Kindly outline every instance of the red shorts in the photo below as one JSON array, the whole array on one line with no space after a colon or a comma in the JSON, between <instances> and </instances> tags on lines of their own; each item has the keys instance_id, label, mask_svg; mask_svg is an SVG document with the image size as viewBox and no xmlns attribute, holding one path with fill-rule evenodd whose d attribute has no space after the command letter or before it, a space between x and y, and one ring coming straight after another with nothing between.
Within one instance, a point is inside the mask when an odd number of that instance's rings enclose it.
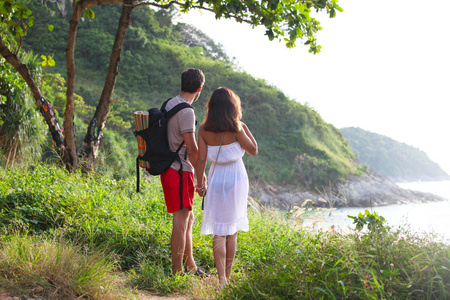
<instances>
[{"instance_id":1,"label":"red shorts","mask_svg":"<svg viewBox=\"0 0 450 300\"><path fill-rule=\"evenodd\" d=\"M164 196L168 212L172 213L180 210L180 177L178 171L172 168L170 168L160 176L164 194ZM191 172L183 171L182 174L183 179L182 188L183 208L189 207L191 211L193 206L194 190L194 174Z\"/></svg>"}]
</instances>

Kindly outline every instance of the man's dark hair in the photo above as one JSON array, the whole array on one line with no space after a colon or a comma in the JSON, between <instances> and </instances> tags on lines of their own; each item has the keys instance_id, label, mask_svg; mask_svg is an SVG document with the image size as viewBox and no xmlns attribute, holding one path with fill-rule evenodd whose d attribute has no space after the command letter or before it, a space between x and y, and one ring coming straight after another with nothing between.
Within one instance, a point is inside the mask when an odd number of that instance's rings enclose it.
<instances>
[{"instance_id":1,"label":"man's dark hair","mask_svg":"<svg viewBox=\"0 0 450 300\"><path fill-rule=\"evenodd\" d=\"M181 78L181 90L184 92L193 93L197 92L200 87L202 87L205 81L205 77L202 71L198 69L192 68L188 69L182 73Z\"/></svg>"}]
</instances>

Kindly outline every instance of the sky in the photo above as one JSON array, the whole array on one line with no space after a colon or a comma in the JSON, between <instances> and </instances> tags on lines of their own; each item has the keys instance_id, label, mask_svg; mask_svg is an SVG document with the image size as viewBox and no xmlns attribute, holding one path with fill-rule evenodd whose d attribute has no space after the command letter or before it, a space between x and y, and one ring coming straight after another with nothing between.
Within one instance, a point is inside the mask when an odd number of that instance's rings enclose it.
<instances>
[{"instance_id":1,"label":"sky","mask_svg":"<svg viewBox=\"0 0 450 300\"><path fill-rule=\"evenodd\" d=\"M216 21L212 13L194 11L182 15L180 22L190 23L221 44L230 58L235 58L242 69L256 78L264 79L270 84L277 87L289 97L316 110L326 122L338 128L349 127L359 127L365 130L384 135L422 150L450 175L450 116L450 16L450 0L436 0L429 3L416 0L338 0L344 11L331 20L324 14L316 16L324 29L318 33L318 42L322 47L322 51L315 55L308 52L308 47L299 42L296 48L288 50L283 42L271 41L264 35L265 28L252 29L250 25L224 19Z\"/></svg>"}]
</instances>

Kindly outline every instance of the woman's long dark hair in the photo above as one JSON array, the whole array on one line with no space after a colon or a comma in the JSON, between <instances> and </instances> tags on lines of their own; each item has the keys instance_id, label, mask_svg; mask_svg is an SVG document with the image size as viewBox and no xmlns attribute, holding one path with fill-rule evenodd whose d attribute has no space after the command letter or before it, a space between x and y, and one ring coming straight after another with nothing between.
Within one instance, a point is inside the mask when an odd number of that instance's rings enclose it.
<instances>
[{"instance_id":1,"label":"woman's long dark hair","mask_svg":"<svg viewBox=\"0 0 450 300\"><path fill-rule=\"evenodd\" d=\"M239 96L237 95L231 90L227 88L219 87L212 94L206 105L207 107L207 111L204 123L204 128L206 131L219 132L231 131L232 132L239 132L241 129L240 121L242 117L241 102Z\"/></svg>"}]
</instances>

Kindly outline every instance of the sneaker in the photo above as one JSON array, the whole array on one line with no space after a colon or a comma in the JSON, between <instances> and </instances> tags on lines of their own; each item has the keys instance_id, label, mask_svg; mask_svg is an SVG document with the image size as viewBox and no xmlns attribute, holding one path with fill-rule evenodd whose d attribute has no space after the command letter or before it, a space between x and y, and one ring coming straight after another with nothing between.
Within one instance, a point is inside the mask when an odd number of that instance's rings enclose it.
<instances>
[{"instance_id":1,"label":"sneaker","mask_svg":"<svg viewBox=\"0 0 450 300\"><path fill-rule=\"evenodd\" d=\"M206 278L211 276L199 268L197 268L196 271L189 271L186 273L197 276L201 278Z\"/></svg>"}]
</instances>

